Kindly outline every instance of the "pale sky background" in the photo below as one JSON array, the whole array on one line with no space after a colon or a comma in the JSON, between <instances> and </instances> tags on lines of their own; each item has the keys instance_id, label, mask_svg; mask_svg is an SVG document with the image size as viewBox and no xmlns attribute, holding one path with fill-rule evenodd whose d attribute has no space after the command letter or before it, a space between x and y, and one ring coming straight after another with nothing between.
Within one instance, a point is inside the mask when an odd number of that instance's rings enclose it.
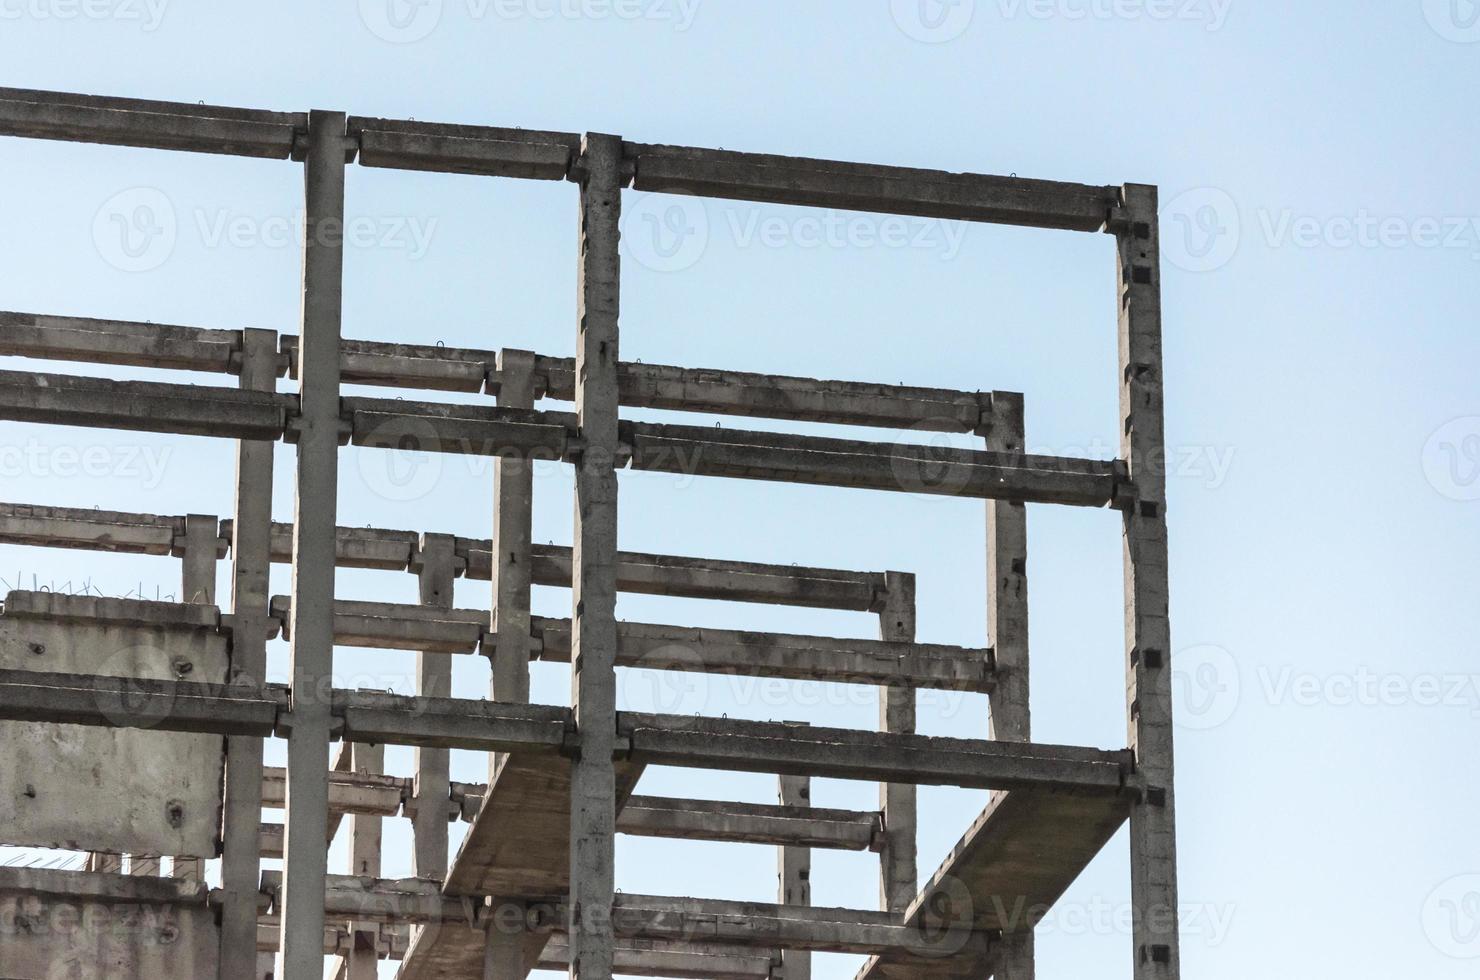
<instances>
[{"instance_id":1,"label":"pale sky background","mask_svg":"<svg viewBox=\"0 0 1480 980\"><path fill-rule=\"evenodd\" d=\"M1101 183L1146 182L1162 186L1174 661L1179 684L1178 780L1185 973L1190 977L1470 978L1480 957L1480 679L1476 557L1480 552L1480 132L1480 8L1471 0L1036 0L729 0L450 0L224 4L187 0L0 0L0 84L75 92L621 134L631 139ZM1117 439L1112 239L728 202L700 204L627 193L622 351L631 360L1026 393L1029 444L1041 453L1111 455ZM297 332L299 259L290 223L300 205L301 168L284 162L0 139L0 309ZM346 252L346 337L573 353L577 195L572 185L353 169L347 207L366 239ZM921 641L984 643L983 505L971 501L656 475L622 478L621 546L632 550L918 573ZM1118 748L1124 741L1119 523L1112 512L1032 507L1029 544L1036 738ZM230 513L231 442L3 423L3 500L166 513ZM347 448L341 455L340 522L488 536L492 468L455 456L388 473L383 453ZM1041 931L1040 978L1130 977L1127 855L1123 833L1082 876ZM873 691L623 675L623 705L873 728ZM772 848L622 839L617 882L630 892L774 900ZM178 587L174 561L0 548L0 584L167 596ZM625 596L624 618L872 637L873 616ZM982 805L984 793L922 789L921 876L931 871ZM812 879L815 904L874 908L877 858L818 851ZM652 770L642 792L771 802L773 777ZM414 655L349 651L337 663L340 685L410 690ZM536 540L570 541L570 472L547 466L537 483ZM984 698L924 696L922 731L984 735ZM346 572L340 597L416 600L410 575ZM875 808L873 784L817 781L816 805ZM390 821L386 874L408 873L405 822ZM537 668L535 698L564 701L566 670ZM291 517L290 454L278 453L277 518ZM487 667L460 661L456 694L481 696ZM817 956L818 980L851 977L859 957ZM568 593L540 589L538 611L568 613ZM459 583L459 606L487 604L486 583ZM457 758L453 778L482 779L482 759ZM391 766L407 773L411 751L391 750Z\"/></svg>"}]
</instances>

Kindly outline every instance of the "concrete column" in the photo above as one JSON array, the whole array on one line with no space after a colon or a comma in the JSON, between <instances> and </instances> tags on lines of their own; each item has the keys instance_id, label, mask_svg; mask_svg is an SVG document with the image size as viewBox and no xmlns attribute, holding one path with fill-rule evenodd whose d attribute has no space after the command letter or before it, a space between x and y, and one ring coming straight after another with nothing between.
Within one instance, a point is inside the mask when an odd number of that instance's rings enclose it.
<instances>
[{"instance_id":1,"label":"concrete column","mask_svg":"<svg viewBox=\"0 0 1480 980\"><path fill-rule=\"evenodd\" d=\"M350 873L359 877L379 878L382 872L382 817L352 813L348 819L350 838ZM377 960L378 926L373 923L358 923L350 922L351 952L343 958L342 971L345 980L376 980L378 967ZM385 746L355 743L352 748L352 768L354 772L380 774L384 772Z\"/></svg>"},{"instance_id":2,"label":"concrete column","mask_svg":"<svg viewBox=\"0 0 1480 980\"><path fill-rule=\"evenodd\" d=\"M880 800L884 823L883 846L881 853L881 905L887 911L903 913L915 898L918 890L917 873L917 791L913 784L880 784ZM885 606L880 612L880 636L882 640L913 643L916 635L915 576L909 573L887 572ZM881 731L913 735L916 730L916 690L905 685L879 688Z\"/></svg>"},{"instance_id":3,"label":"concrete column","mask_svg":"<svg viewBox=\"0 0 1480 980\"><path fill-rule=\"evenodd\" d=\"M185 531L181 559L182 577L181 602L216 605L216 577L220 523L216 516L188 515L185 519ZM170 872L172 878L199 881L203 878L204 863L201 858L172 857Z\"/></svg>"},{"instance_id":4,"label":"concrete column","mask_svg":"<svg viewBox=\"0 0 1480 980\"><path fill-rule=\"evenodd\" d=\"M337 470L339 439L339 344L341 323L345 165L347 144L345 114L314 110L310 115L305 172L306 215L303 270L302 322L299 345L300 416L297 421L297 459L291 621L292 726L288 746L283 892L278 978L282 980L321 980L323 969L324 898L327 867L324 835L328 817L328 754L332 722L330 697L333 662L333 606L336 556Z\"/></svg>"},{"instance_id":5,"label":"concrete column","mask_svg":"<svg viewBox=\"0 0 1480 980\"><path fill-rule=\"evenodd\" d=\"M448 814L450 794L450 753L447 749L417 747L415 751L415 788L413 798L414 872L417 878L442 880L446 878L449 849ZM454 536L445 534L423 534L413 566L418 574L420 601L426 607L452 609L455 578L458 570ZM451 654L421 651L418 655L418 693L425 697L450 698L452 693L452 659Z\"/></svg>"},{"instance_id":6,"label":"concrete column","mask_svg":"<svg viewBox=\"0 0 1480 980\"><path fill-rule=\"evenodd\" d=\"M987 634L996 659L997 685L989 696L990 738L1005 741L1031 741L1031 730L1028 620L1026 507L1022 502L991 500L986 502L987 552ZM1019 393L995 392L992 397L992 418L985 437L987 451L1018 454L1025 453L1025 424L1023 398ZM998 980L1033 980L1035 973L1034 938L1030 924L1022 923L1020 931L1004 931L997 973ZM1018 907L1013 896L1007 896L1007 908Z\"/></svg>"},{"instance_id":7,"label":"concrete column","mask_svg":"<svg viewBox=\"0 0 1480 980\"><path fill-rule=\"evenodd\" d=\"M1176 980L1180 975L1173 777L1174 772L1168 582L1158 206L1156 187L1127 184L1122 190L1121 211L1110 228L1117 236L1122 453L1135 489L1134 499L1122 501L1128 716L1128 739L1145 792L1131 810L1130 833L1135 980Z\"/></svg>"},{"instance_id":8,"label":"concrete column","mask_svg":"<svg viewBox=\"0 0 1480 980\"><path fill-rule=\"evenodd\" d=\"M257 949L257 903L260 866L259 838L263 745L259 738L231 737L227 742L223 830L220 980L261 980ZM237 447L236 492L232 535L232 608L236 623L231 640L230 682L258 686L266 673L274 442L239 441ZM271 330L244 329L239 385L242 390L275 391L278 372L277 334Z\"/></svg>"},{"instance_id":9,"label":"concrete column","mask_svg":"<svg viewBox=\"0 0 1480 980\"><path fill-rule=\"evenodd\" d=\"M576 407L582 444L576 466L576 500L573 559L572 697L580 750L572 764L571 867L569 943L572 980L611 980L613 969L613 934L611 916L614 888L615 786L615 705L617 505L618 397L619 223L624 179L621 140L616 136L587 134L578 164L581 188L576 363Z\"/></svg>"},{"instance_id":10,"label":"concrete column","mask_svg":"<svg viewBox=\"0 0 1480 980\"><path fill-rule=\"evenodd\" d=\"M522 902L495 899L489 908L485 927L487 935L485 944L482 974L483 980L525 980L527 974L524 968L524 919Z\"/></svg>"},{"instance_id":11,"label":"concrete column","mask_svg":"<svg viewBox=\"0 0 1480 980\"><path fill-rule=\"evenodd\" d=\"M533 490L531 461L512 452L496 457L492 549L493 648L490 654L492 674L490 696L495 701L527 703L529 698L531 571L529 562L531 547ZM531 409L535 403L534 354L530 351L505 349L497 356L500 381L497 399L500 407ZM490 784L503 757L497 754L490 758Z\"/></svg>"},{"instance_id":12,"label":"concrete column","mask_svg":"<svg viewBox=\"0 0 1480 980\"><path fill-rule=\"evenodd\" d=\"M783 846L778 848L778 903L784 905L811 906L810 880L811 850L805 847ZM810 777L782 775L778 777L778 800L783 806L810 807ZM811 953L805 950L783 949L781 953L781 980L811 980Z\"/></svg>"}]
</instances>

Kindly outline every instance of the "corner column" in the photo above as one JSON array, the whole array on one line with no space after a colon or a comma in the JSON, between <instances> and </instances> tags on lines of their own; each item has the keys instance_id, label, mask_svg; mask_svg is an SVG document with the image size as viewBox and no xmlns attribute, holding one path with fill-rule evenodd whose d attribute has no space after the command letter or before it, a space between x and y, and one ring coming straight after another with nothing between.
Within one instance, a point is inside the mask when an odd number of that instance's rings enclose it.
<instances>
[{"instance_id":1,"label":"corner column","mask_svg":"<svg viewBox=\"0 0 1480 980\"><path fill-rule=\"evenodd\" d=\"M238 441L235 506L232 527L232 607L235 625L231 638L230 683L256 689L265 681L270 589L269 585L274 447L272 442ZM253 972L257 962L257 907L260 866L259 826L261 822L263 739L235 736L228 738L223 819L222 900L220 954L220 980L261 980L261 972ZM276 332L268 330L244 329L239 388L251 391L275 391L279 368Z\"/></svg>"},{"instance_id":2,"label":"corner column","mask_svg":"<svg viewBox=\"0 0 1480 980\"><path fill-rule=\"evenodd\" d=\"M918 889L917 854L917 788L910 784L885 783L880 785L880 800L883 813L883 845L881 853L881 903L885 911L903 914L915 898ZM916 583L914 574L887 571L885 603L880 613L880 638L885 641L913 643L916 635ZM916 691L913 687L893 685L879 688L881 730L901 734L915 734L917 718Z\"/></svg>"},{"instance_id":3,"label":"corner column","mask_svg":"<svg viewBox=\"0 0 1480 980\"><path fill-rule=\"evenodd\" d=\"M300 414L291 430L297 441L291 620L291 730L288 740L284 865L278 980L321 980L323 972L324 907L327 860L324 832L328 819L328 754L332 730L333 606L336 558L337 470L340 427L339 406L345 168L349 146L344 113L311 111L306 152L302 320L299 345Z\"/></svg>"},{"instance_id":4,"label":"corner column","mask_svg":"<svg viewBox=\"0 0 1480 980\"><path fill-rule=\"evenodd\" d=\"M1026 508L1022 501L988 500L986 504L988 601L987 606L987 634L994 653L996 668L996 686L989 696L989 737L997 741L1031 741ZM985 438L987 451L1019 455L1025 453L1025 417L1022 394L994 391L991 401L991 415ZM999 980L1033 980L1035 973L1033 923L1021 921L1004 930L996 975ZM1005 896L1008 908L1019 907L1015 896Z\"/></svg>"},{"instance_id":5,"label":"corner column","mask_svg":"<svg viewBox=\"0 0 1480 980\"><path fill-rule=\"evenodd\" d=\"M578 279L578 335L576 347L576 404L580 442L576 470L573 566L572 701L579 748L572 765L569 974L574 980L610 980L613 973L613 930L611 916L614 891L615 781L613 755L616 748L615 702L616 602L618 403L619 224L624 176L621 138L613 135L586 134L575 174L580 183L580 237Z\"/></svg>"},{"instance_id":6,"label":"corner column","mask_svg":"<svg viewBox=\"0 0 1480 980\"><path fill-rule=\"evenodd\" d=\"M1133 184L1122 187L1119 212L1109 226L1116 236L1118 261L1120 404L1122 419L1121 458L1127 462L1133 491L1122 500L1128 724L1128 737L1144 792L1131 809L1130 834L1135 980L1176 980L1180 975L1173 778L1174 768L1169 615L1169 580L1166 514L1162 336L1157 188Z\"/></svg>"},{"instance_id":7,"label":"corner column","mask_svg":"<svg viewBox=\"0 0 1480 980\"><path fill-rule=\"evenodd\" d=\"M444 880L447 874L449 851L450 751L444 748L417 747L414 752L416 774L413 795L414 873L417 878ZM430 608L451 609L458 566L453 535L423 534L412 566L418 576L420 602ZM452 656L446 653L419 651L417 656L418 672L418 694L423 697L450 698L452 693Z\"/></svg>"}]
</instances>

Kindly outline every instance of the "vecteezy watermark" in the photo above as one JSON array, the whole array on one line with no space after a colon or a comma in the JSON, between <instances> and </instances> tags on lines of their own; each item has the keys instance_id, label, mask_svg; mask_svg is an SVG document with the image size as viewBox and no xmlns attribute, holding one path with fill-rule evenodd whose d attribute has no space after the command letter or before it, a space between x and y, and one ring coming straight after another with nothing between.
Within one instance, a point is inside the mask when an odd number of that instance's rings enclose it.
<instances>
[{"instance_id":1,"label":"vecteezy watermark","mask_svg":"<svg viewBox=\"0 0 1480 980\"><path fill-rule=\"evenodd\" d=\"M679 32L686 31L692 26L702 0L448 0L358 0L360 19L369 31L382 40L397 44L409 44L428 38L441 24L448 9L455 6L469 20L476 22L488 20L574 21L578 20L662 23Z\"/></svg>"},{"instance_id":2,"label":"vecteezy watermark","mask_svg":"<svg viewBox=\"0 0 1480 980\"><path fill-rule=\"evenodd\" d=\"M996 0L1000 16L1005 20L1027 17L1040 20L1094 21L1147 21L1193 23L1202 24L1208 32L1218 31L1225 25L1234 0Z\"/></svg>"},{"instance_id":3,"label":"vecteezy watermark","mask_svg":"<svg viewBox=\"0 0 1480 980\"><path fill-rule=\"evenodd\" d=\"M932 44L946 43L962 36L970 26L975 16L977 0L890 0L890 11L894 23L903 34L916 41Z\"/></svg>"},{"instance_id":4,"label":"vecteezy watermark","mask_svg":"<svg viewBox=\"0 0 1480 980\"><path fill-rule=\"evenodd\" d=\"M1040 936L1052 934L1071 937L1133 935L1138 922L1143 922L1152 930L1167 933L1175 932L1187 940L1197 939L1211 948L1221 945L1230 934L1236 913L1236 906L1232 904L1181 902L1176 907L1160 906L1142 910L1127 902L1111 901L1097 895L1087 901L1063 901L1053 904L1029 904L1026 898L1019 896L1009 900L1001 896L992 896L991 903L995 918L1007 929L1015 931L1032 926Z\"/></svg>"},{"instance_id":5,"label":"vecteezy watermark","mask_svg":"<svg viewBox=\"0 0 1480 980\"><path fill-rule=\"evenodd\" d=\"M1172 690L1175 720L1178 725L1189 730L1209 730L1219 727L1232 717L1239 705L1242 693L1239 665L1231 653L1223 647L1210 644L1199 644L1177 651L1172 659Z\"/></svg>"},{"instance_id":6,"label":"vecteezy watermark","mask_svg":"<svg viewBox=\"0 0 1480 980\"><path fill-rule=\"evenodd\" d=\"M178 233L176 213L172 202L162 191L151 187L134 187L119 192L103 202L93 217L92 235L98 254L110 265L124 272L143 272L158 268L173 254Z\"/></svg>"},{"instance_id":7,"label":"vecteezy watermark","mask_svg":"<svg viewBox=\"0 0 1480 980\"><path fill-rule=\"evenodd\" d=\"M648 193L639 195L624 210L622 221L622 245L625 254L645 267L660 272L679 272L698 264L713 241L723 235L736 249L869 250L922 250L936 252L944 262L958 257L966 232L965 223L916 217L867 215L832 210L770 214L756 206L716 205L717 218L704 200L686 195Z\"/></svg>"},{"instance_id":8,"label":"vecteezy watermark","mask_svg":"<svg viewBox=\"0 0 1480 980\"><path fill-rule=\"evenodd\" d=\"M1184 271L1201 273L1220 269L1233 260L1244 238L1253 230L1270 249L1391 250L1413 248L1429 251L1467 251L1472 259L1480 262L1480 215L1428 215L1408 216L1374 213L1370 208L1359 208L1350 213L1322 215L1302 214L1292 208L1260 208L1253 211L1252 221L1229 193L1218 188L1204 187L1190 190L1171 198L1162 208L1162 252L1170 263Z\"/></svg>"},{"instance_id":9,"label":"vecteezy watermark","mask_svg":"<svg viewBox=\"0 0 1480 980\"><path fill-rule=\"evenodd\" d=\"M1175 266L1189 272L1208 272L1222 267L1231 261L1238 249L1241 236L1241 218L1236 202L1226 191L1205 187L1192 189L1174 197L1163 206L1161 214L1161 246L1163 255Z\"/></svg>"},{"instance_id":10,"label":"vecteezy watermark","mask_svg":"<svg viewBox=\"0 0 1480 980\"><path fill-rule=\"evenodd\" d=\"M251 215L223 209L192 209L183 223L171 198L155 187L133 187L107 198L93 216L92 234L95 247L102 260L123 272L144 272L159 268L173 256L184 228L202 248L293 248L305 240L307 224L303 211L285 215ZM317 242L363 250L373 249L404 252L414 261L427 255L437 226L437 218L402 215L357 215L342 221L321 221L313 227Z\"/></svg>"},{"instance_id":11,"label":"vecteezy watermark","mask_svg":"<svg viewBox=\"0 0 1480 980\"><path fill-rule=\"evenodd\" d=\"M1480 0L1423 0L1424 15L1432 29L1443 39L1458 43L1480 43Z\"/></svg>"},{"instance_id":12,"label":"vecteezy watermark","mask_svg":"<svg viewBox=\"0 0 1480 980\"><path fill-rule=\"evenodd\" d=\"M161 25L169 0L0 0L0 20L25 20L71 22L81 21L135 23L145 32L152 32Z\"/></svg>"},{"instance_id":13,"label":"vecteezy watermark","mask_svg":"<svg viewBox=\"0 0 1480 980\"><path fill-rule=\"evenodd\" d=\"M1480 501L1480 415L1453 419L1435 431L1426 442L1422 455L1422 464L1426 479L1434 489L1447 498L1457 501Z\"/></svg>"},{"instance_id":14,"label":"vecteezy watermark","mask_svg":"<svg viewBox=\"0 0 1480 980\"><path fill-rule=\"evenodd\" d=\"M1432 946L1446 956L1457 959L1480 959L1480 872L1453 877L1442 883L1427 896L1422 911L1422 928Z\"/></svg>"},{"instance_id":15,"label":"vecteezy watermark","mask_svg":"<svg viewBox=\"0 0 1480 980\"><path fill-rule=\"evenodd\" d=\"M50 445L31 439L23 444L0 444L0 478L76 479L80 478L126 480L138 480L145 489L155 489L161 485L171 454L170 447L94 445L90 446Z\"/></svg>"}]
</instances>

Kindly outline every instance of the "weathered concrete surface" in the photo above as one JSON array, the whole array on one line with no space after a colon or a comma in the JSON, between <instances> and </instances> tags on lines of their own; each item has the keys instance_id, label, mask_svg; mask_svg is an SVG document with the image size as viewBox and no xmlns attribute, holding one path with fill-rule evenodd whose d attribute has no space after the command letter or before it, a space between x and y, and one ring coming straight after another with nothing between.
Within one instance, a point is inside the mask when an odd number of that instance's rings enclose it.
<instances>
[{"instance_id":1,"label":"weathered concrete surface","mask_svg":"<svg viewBox=\"0 0 1480 980\"><path fill-rule=\"evenodd\" d=\"M0 867L0 963L0 975L24 980L65 977L69 980L201 980L217 976L217 931L214 912L207 906L205 885L180 880L38 869Z\"/></svg>"},{"instance_id":2,"label":"weathered concrete surface","mask_svg":"<svg viewBox=\"0 0 1480 980\"><path fill-rule=\"evenodd\" d=\"M10 844L128 853L215 857L219 830L224 744L219 736L26 722L0 723L0 743L6 746L7 765L0 766L0 834ZM227 678L227 639L207 625L219 614L211 607L12 592L0 621L0 669L221 683Z\"/></svg>"},{"instance_id":3,"label":"weathered concrete surface","mask_svg":"<svg viewBox=\"0 0 1480 980\"><path fill-rule=\"evenodd\" d=\"M450 895L493 895L563 902L569 887L571 768L565 761L515 752L506 756L449 872L444 891ZM438 931L426 930L418 936L401 969L401 980L435 980L445 977L481 977L484 940L482 929L445 926ZM620 762L616 764L618 808L629 798L641 774L642 766ZM534 969L550 933L529 933L525 946L525 970Z\"/></svg>"},{"instance_id":4,"label":"weathered concrete surface","mask_svg":"<svg viewBox=\"0 0 1480 980\"><path fill-rule=\"evenodd\" d=\"M1017 791L995 796L922 890L903 917L905 924L923 936L935 936L934 948L922 951L893 950L872 958L858 974L858 980L928 980L947 977L980 978L993 973L997 949L966 941L969 936L1028 923L1056 901L1124 823L1130 806L1124 798L1079 796L1059 793ZM952 911L943 920L935 910L943 907Z\"/></svg>"}]
</instances>

